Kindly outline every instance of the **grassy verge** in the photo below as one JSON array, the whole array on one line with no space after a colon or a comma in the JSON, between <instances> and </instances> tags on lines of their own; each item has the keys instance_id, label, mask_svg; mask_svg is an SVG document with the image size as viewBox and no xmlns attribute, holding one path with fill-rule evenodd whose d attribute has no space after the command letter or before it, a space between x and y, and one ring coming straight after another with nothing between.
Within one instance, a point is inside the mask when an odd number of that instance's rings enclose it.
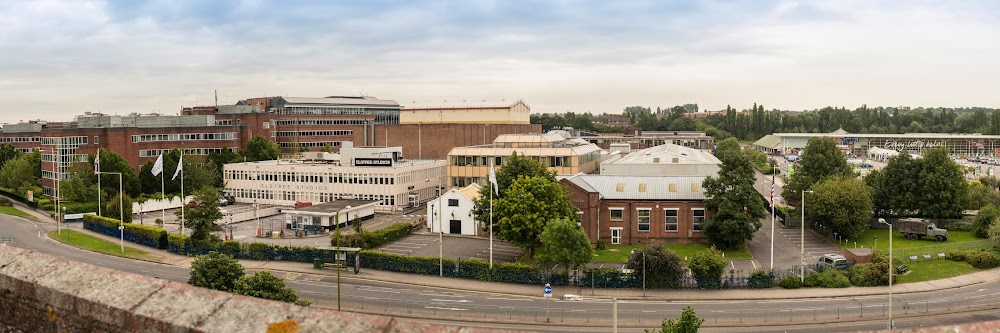
<instances>
[{"instance_id":1,"label":"grassy verge","mask_svg":"<svg viewBox=\"0 0 1000 333\"><path fill-rule=\"evenodd\" d=\"M159 261L160 257L141 250L126 246L122 254L120 244L115 243L72 230L62 230L61 235L56 231L48 232L49 237L69 245L83 249L111 255L136 259Z\"/></svg>"},{"instance_id":2,"label":"grassy verge","mask_svg":"<svg viewBox=\"0 0 1000 333\"><path fill-rule=\"evenodd\" d=\"M912 263L906 263L911 271L909 274L898 276L898 283L918 282L949 278L966 274L973 273L979 270L964 262L960 262L948 260L932 260Z\"/></svg>"},{"instance_id":3,"label":"grassy verge","mask_svg":"<svg viewBox=\"0 0 1000 333\"><path fill-rule=\"evenodd\" d=\"M606 250L595 251L595 255L592 262L617 263L626 263L631 250L644 247L646 245L638 244L631 245L607 245ZM711 245L701 244L666 244L666 247L677 254L682 259L689 259L697 252L708 250ZM733 250L723 251L727 259L748 259L753 258L745 244L741 249Z\"/></svg>"},{"instance_id":4,"label":"grassy verge","mask_svg":"<svg viewBox=\"0 0 1000 333\"><path fill-rule=\"evenodd\" d=\"M949 237L947 241L943 242L938 242L930 238L915 240L904 239L901 233L895 230L892 236L893 248L897 249L945 245L982 240L982 238L976 237L974 233L962 231L949 231ZM856 239L839 244L841 248L854 247L856 242L857 247L874 248L876 242L875 237L877 237L877 249L882 250L888 250L889 246L889 230L868 230Z\"/></svg>"},{"instance_id":5,"label":"grassy verge","mask_svg":"<svg viewBox=\"0 0 1000 333\"><path fill-rule=\"evenodd\" d=\"M15 207L11 206L0 206L0 213L21 217L37 221L38 219L34 216L27 213Z\"/></svg>"}]
</instances>

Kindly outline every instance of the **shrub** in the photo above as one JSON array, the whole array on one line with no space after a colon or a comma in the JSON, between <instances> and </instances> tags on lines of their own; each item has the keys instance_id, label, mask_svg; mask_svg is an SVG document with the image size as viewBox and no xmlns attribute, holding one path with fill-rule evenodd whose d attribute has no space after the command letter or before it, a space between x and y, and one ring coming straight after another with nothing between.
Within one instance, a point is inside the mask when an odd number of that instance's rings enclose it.
<instances>
[{"instance_id":1,"label":"shrub","mask_svg":"<svg viewBox=\"0 0 1000 333\"><path fill-rule=\"evenodd\" d=\"M606 243L602 241L598 241L595 246L595 249L598 251L604 250L607 248Z\"/></svg>"},{"instance_id":2,"label":"shrub","mask_svg":"<svg viewBox=\"0 0 1000 333\"><path fill-rule=\"evenodd\" d=\"M966 258L966 262L972 266L979 269L989 269L994 268L1000 266L1000 258L995 254L991 252L977 252L977 253L970 255Z\"/></svg>"},{"instance_id":3,"label":"shrub","mask_svg":"<svg viewBox=\"0 0 1000 333\"><path fill-rule=\"evenodd\" d=\"M726 266L726 261L721 252L714 248L705 251L701 251L694 254L689 264L689 267L700 288L720 288L722 275Z\"/></svg>"},{"instance_id":4,"label":"shrub","mask_svg":"<svg viewBox=\"0 0 1000 333\"><path fill-rule=\"evenodd\" d=\"M593 268L582 271L581 276L581 285L585 287L606 288L633 288L637 286L641 286L641 281L637 279L632 279L631 276L623 274L621 271L615 268Z\"/></svg>"},{"instance_id":5,"label":"shrub","mask_svg":"<svg viewBox=\"0 0 1000 333\"><path fill-rule=\"evenodd\" d=\"M843 272L839 270L827 270L820 273L814 275L819 281L819 286L826 288L843 288L850 287L851 283L847 276Z\"/></svg>"},{"instance_id":6,"label":"shrub","mask_svg":"<svg viewBox=\"0 0 1000 333\"><path fill-rule=\"evenodd\" d=\"M871 272L870 271L872 268L872 264L868 263L854 265L848 270L848 274L849 280L852 285L862 287L867 287L872 285L868 280Z\"/></svg>"},{"instance_id":7,"label":"shrub","mask_svg":"<svg viewBox=\"0 0 1000 333\"><path fill-rule=\"evenodd\" d=\"M779 286L786 289L797 289L802 287L802 283L799 277L795 276L788 276L780 281Z\"/></svg>"},{"instance_id":8,"label":"shrub","mask_svg":"<svg viewBox=\"0 0 1000 333\"><path fill-rule=\"evenodd\" d=\"M331 245L336 246L338 237L340 239L340 246L345 247L356 247L366 249L375 248L402 238L410 234L412 226L408 223L403 222L399 222L382 229L374 231L364 231L342 236L339 232L335 232L331 237Z\"/></svg>"},{"instance_id":9,"label":"shrub","mask_svg":"<svg viewBox=\"0 0 1000 333\"><path fill-rule=\"evenodd\" d=\"M0 206L5 206L9 207L13 205L12 201L8 198L6 197L0 196Z\"/></svg>"},{"instance_id":10,"label":"shrub","mask_svg":"<svg viewBox=\"0 0 1000 333\"><path fill-rule=\"evenodd\" d=\"M168 248L168 239L167 232L163 229L156 227L129 223L121 224L119 220L90 214L84 215L84 228L90 230L114 237L120 237L119 226L124 226L124 239L131 242L155 248L162 249Z\"/></svg>"},{"instance_id":11,"label":"shrub","mask_svg":"<svg viewBox=\"0 0 1000 333\"><path fill-rule=\"evenodd\" d=\"M675 288L680 287L680 279L682 275L682 269L681 260L673 251L662 245L654 245L637 249L629 256L626 267L633 270L635 276L642 276L644 270L647 270L646 275L647 285L653 288ZM643 260L645 254L645 265Z\"/></svg>"},{"instance_id":12,"label":"shrub","mask_svg":"<svg viewBox=\"0 0 1000 333\"><path fill-rule=\"evenodd\" d=\"M66 213L70 214L89 213L93 213L98 211L98 207L99 205L95 202L74 202L70 203L62 203L62 207L65 207Z\"/></svg>"},{"instance_id":13,"label":"shrub","mask_svg":"<svg viewBox=\"0 0 1000 333\"><path fill-rule=\"evenodd\" d=\"M946 254L946 258L949 260L956 261L965 261L968 254L964 251L948 251Z\"/></svg>"},{"instance_id":14,"label":"shrub","mask_svg":"<svg viewBox=\"0 0 1000 333\"><path fill-rule=\"evenodd\" d=\"M821 286L822 282L817 274L811 274L806 276L805 275L804 281L802 285L804 287L816 287Z\"/></svg>"},{"instance_id":15,"label":"shrub","mask_svg":"<svg viewBox=\"0 0 1000 333\"><path fill-rule=\"evenodd\" d=\"M189 237L185 235L177 233L178 234L168 234L168 250L173 253L186 254L187 247L189 246Z\"/></svg>"},{"instance_id":16,"label":"shrub","mask_svg":"<svg viewBox=\"0 0 1000 333\"><path fill-rule=\"evenodd\" d=\"M758 269L752 271L749 278L747 283L749 288L772 288L774 285L775 276L773 270L763 269Z\"/></svg>"}]
</instances>

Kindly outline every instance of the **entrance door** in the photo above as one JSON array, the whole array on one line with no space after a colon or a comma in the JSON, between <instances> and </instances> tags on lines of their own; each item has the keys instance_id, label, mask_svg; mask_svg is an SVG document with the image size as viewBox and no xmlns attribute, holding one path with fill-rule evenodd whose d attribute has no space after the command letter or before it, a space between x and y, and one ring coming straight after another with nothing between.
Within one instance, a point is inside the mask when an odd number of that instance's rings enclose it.
<instances>
[{"instance_id":1,"label":"entrance door","mask_svg":"<svg viewBox=\"0 0 1000 333\"><path fill-rule=\"evenodd\" d=\"M611 231L612 244L620 244L621 242L621 235L622 229L620 228L612 228Z\"/></svg>"},{"instance_id":2,"label":"entrance door","mask_svg":"<svg viewBox=\"0 0 1000 333\"><path fill-rule=\"evenodd\" d=\"M460 220L450 220L450 228L449 233L456 234L463 234L462 225L462 221Z\"/></svg>"}]
</instances>

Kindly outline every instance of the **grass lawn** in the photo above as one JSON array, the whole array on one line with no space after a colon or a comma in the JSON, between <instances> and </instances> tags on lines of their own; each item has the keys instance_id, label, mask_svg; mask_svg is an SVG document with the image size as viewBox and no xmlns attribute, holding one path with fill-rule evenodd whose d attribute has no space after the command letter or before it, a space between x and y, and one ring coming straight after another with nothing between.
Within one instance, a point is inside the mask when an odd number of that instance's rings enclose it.
<instances>
[{"instance_id":1,"label":"grass lawn","mask_svg":"<svg viewBox=\"0 0 1000 333\"><path fill-rule=\"evenodd\" d=\"M0 206L0 213L17 216L33 220L38 220L37 218L15 207L11 206Z\"/></svg>"},{"instance_id":2,"label":"grass lawn","mask_svg":"<svg viewBox=\"0 0 1000 333\"><path fill-rule=\"evenodd\" d=\"M609 244L605 250L599 251L595 251L596 255L591 262L616 263L626 263L631 250L646 246L642 244L624 245L613 245ZM682 259L686 258L690 259L695 253L709 249L710 245L700 244L667 244L666 247L675 252ZM749 259L753 257L745 245L742 249L736 250L723 251L726 258L733 259Z\"/></svg>"},{"instance_id":3,"label":"grass lawn","mask_svg":"<svg viewBox=\"0 0 1000 333\"><path fill-rule=\"evenodd\" d=\"M63 229L61 235L56 231L48 232L49 237L70 245L76 247L96 252L112 255L137 259L141 259L158 261L160 257L141 250L126 246L124 254L121 251L120 244L108 241L75 231Z\"/></svg>"},{"instance_id":4,"label":"grass lawn","mask_svg":"<svg viewBox=\"0 0 1000 333\"><path fill-rule=\"evenodd\" d=\"M932 260L912 263L904 263L912 270L909 274L898 276L897 282L901 283L917 282L948 278L966 274L973 273L979 270L964 262L959 262L948 260ZM899 266L896 262L892 264Z\"/></svg>"},{"instance_id":5,"label":"grass lawn","mask_svg":"<svg viewBox=\"0 0 1000 333\"><path fill-rule=\"evenodd\" d=\"M949 236L947 241L941 242L925 237L923 239L913 240L904 239L901 233L894 229L893 234L893 248L897 249L917 247L946 245L965 242L983 240L983 238L978 238L972 232L960 231L949 231ZM872 248L875 244L874 236L878 238L877 245L879 250L888 250L889 246L889 230L868 230L856 239L848 241L839 245L843 248L854 247L856 241L858 247Z\"/></svg>"}]
</instances>

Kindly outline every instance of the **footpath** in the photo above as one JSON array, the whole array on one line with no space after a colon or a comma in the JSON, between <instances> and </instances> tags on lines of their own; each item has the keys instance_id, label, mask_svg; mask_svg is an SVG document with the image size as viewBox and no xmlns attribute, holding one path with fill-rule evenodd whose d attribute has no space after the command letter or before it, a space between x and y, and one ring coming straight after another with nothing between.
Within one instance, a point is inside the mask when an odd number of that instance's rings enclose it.
<instances>
[{"instance_id":1,"label":"footpath","mask_svg":"<svg viewBox=\"0 0 1000 333\"><path fill-rule=\"evenodd\" d=\"M768 289L741 289L707 290L686 289L676 290L648 289L607 289L570 286L553 286L553 293L558 299L567 294L600 299L681 301L696 300L767 300L851 297L888 294L888 287L811 288L797 289L784 289L779 287ZM542 285L522 285L393 272L362 268L358 274L353 274L353 269L341 271L341 279L348 281L375 281L413 287L434 288L501 295L525 296L543 298ZM996 281L1000 281L1000 267L946 279L892 285L892 293L899 294L938 291ZM277 272L292 273L327 277L336 275L336 270L313 269L312 263L273 261L238 260L249 271L268 270ZM159 257L155 262L189 269L193 258L147 247L132 243L127 245L153 254ZM81 223L72 223L63 227L117 243L120 239L83 229ZM27 209L28 212L48 224L49 230L55 230L55 221L45 214Z\"/></svg>"}]
</instances>

